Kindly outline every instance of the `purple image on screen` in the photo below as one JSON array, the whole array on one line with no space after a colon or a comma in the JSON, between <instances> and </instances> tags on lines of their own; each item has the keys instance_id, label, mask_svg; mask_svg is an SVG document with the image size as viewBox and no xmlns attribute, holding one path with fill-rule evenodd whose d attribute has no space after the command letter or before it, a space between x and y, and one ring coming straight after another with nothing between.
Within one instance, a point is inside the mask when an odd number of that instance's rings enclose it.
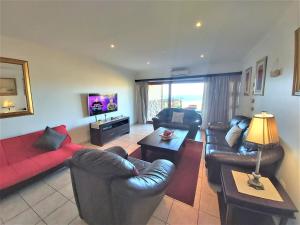
<instances>
[{"instance_id":1,"label":"purple image on screen","mask_svg":"<svg viewBox=\"0 0 300 225\"><path fill-rule=\"evenodd\" d=\"M110 112L117 111L118 106L117 105L117 94L105 95L90 94L88 97L88 103L89 115L91 116Z\"/></svg>"}]
</instances>

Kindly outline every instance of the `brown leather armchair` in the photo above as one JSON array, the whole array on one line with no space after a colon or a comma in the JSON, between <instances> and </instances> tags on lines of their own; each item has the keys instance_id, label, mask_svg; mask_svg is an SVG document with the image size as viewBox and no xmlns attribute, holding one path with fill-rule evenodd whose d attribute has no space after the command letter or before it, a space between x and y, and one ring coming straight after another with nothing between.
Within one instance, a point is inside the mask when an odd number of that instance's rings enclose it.
<instances>
[{"instance_id":1,"label":"brown leather armchair","mask_svg":"<svg viewBox=\"0 0 300 225\"><path fill-rule=\"evenodd\" d=\"M66 163L70 166L73 190L80 217L89 224L94 225L119 225L146 224L163 197L166 189L175 170L174 164L167 160L157 160L152 163L129 157L126 151L120 147L113 147L105 151L95 150L82 150L74 154L73 158Z\"/></svg>"},{"instance_id":2,"label":"brown leather armchair","mask_svg":"<svg viewBox=\"0 0 300 225\"><path fill-rule=\"evenodd\" d=\"M248 168L254 170L256 165L257 157L257 145L249 143L245 141L246 136L248 127L252 119L244 116L236 116L227 124L213 123L209 125L205 132L206 134L205 157L205 164L207 168L208 172L208 179L211 183L220 184L220 175L221 165L223 164L245 168ZM260 171L262 175L270 177L274 176L284 156L284 152L282 147L279 145L275 145L262 152L261 167ZM225 137L229 129L234 125L238 125L243 131L236 145L231 147L226 143Z\"/></svg>"}]
</instances>

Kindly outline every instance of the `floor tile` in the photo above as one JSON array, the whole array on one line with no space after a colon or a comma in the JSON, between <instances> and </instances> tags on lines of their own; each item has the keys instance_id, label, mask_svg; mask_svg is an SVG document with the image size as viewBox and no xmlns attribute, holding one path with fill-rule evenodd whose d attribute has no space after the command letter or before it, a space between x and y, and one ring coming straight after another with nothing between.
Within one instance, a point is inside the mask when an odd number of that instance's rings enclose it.
<instances>
[{"instance_id":1,"label":"floor tile","mask_svg":"<svg viewBox=\"0 0 300 225\"><path fill-rule=\"evenodd\" d=\"M35 225L48 225L43 221L41 220L40 222Z\"/></svg>"},{"instance_id":2,"label":"floor tile","mask_svg":"<svg viewBox=\"0 0 300 225\"><path fill-rule=\"evenodd\" d=\"M37 182L23 189L19 192L22 197L28 204L32 206L41 200L53 193L54 193L55 190L48 185L43 182Z\"/></svg>"},{"instance_id":3,"label":"floor tile","mask_svg":"<svg viewBox=\"0 0 300 225\"><path fill-rule=\"evenodd\" d=\"M24 211L25 209L29 208L28 204L21 198L19 194L13 194L15 195L11 195L1 200L0 201L0 217L4 222L10 219Z\"/></svg>"},{"instance_id":4,"label":"floor tile","mask_svg":"<svg viewBox=\"0 0 300 225\"><path fill-rule=\"evenodd\" d=\"M52 174L44 179L45 182L55 189L58 190L64 187L68 184L71 183L71 179L70 175L69 170L60 170L53 174Z\"/></svg>"},{"instance_id":5,"label":"floor tile","mask_svg":"<svg viewBox=\"0 0 300 225\"><path fill-rule=\"evenodd\" d=\"M67 198L66 198L61 194L57 192L55 192L55 193L51 195L44 199L34 206L33 207L33 208L41 218L44 218L54 211L59 207L63 205L63 204L67 202Z\"/></svg>"},{"instance_id":6,"label":"floor tile","mask_svg":"<svg viewBox=\"0 0 300 225\"><path fill-rule=\"evenodd\" d=\"M41 219L30 207L23 212L10 220L9 219L6 223L5 221L5 225L21 225L19 224L26 225L30 225L38 223Z\"/></svg>"},{"instance_id":7,"label":"floor tile","mask_svg":"<svg viewBox=\"0 0 300 225\"><path fill-rule=\"evenodd\" d=\"M47 224L50 225L64 224L68 224L78 216L78 213L77 208L74 204L69 201L57 209L52 213L44 219Z\"/></svg>"},{"instance_id":8,"label":"floor tile","mask_svg":"<svg viewBox=\"0 0 300 225\"><path fill-rule=\"evenodd\" d=\"M77 217L72 221L71 221L70 225L89 225L87 223L78 216L79 217Z\"/></svg>"},{"instance_id":9,"label":"floor tile","mask_svg":"<svg viewBox=\"0 0 300 225\"><path fill-rule=\"evenodd\" d=\"M218 202L217 195L213 196L208 194L204 192L201 193L200 207L200 211L204 212L216 217L220 217L219 212L219 207Z\"/></svg>"},{"instance_id":10,"label":"floor tile","mask_svg":"<svg viewBox=\"0 0 300 225\"><path fill-rule=\"evenodd\" d=\"M166 222L168 218L171 208L172 205L174 200L171 198L167 196L164 196L164 197L156 209L153 215L161 220Z\"/></svg>"},{"instance_id":11,"label":"floor tile","mask_svg":"<svg viewBox=\"0 0 300 225\"><path fill-rule=\"evenodd\" d=\"M168 219L167 223L171 225L196 225L197 223L198 211L192 207L186 204L180 202L176 200L174 200Z\"/></svg>"},{"instance_id":12,"label":"floor tile","mask_svg":"<svg viewBox=\"0 0 300 225\"><path fill-rule=\"evenodd\" d=\"M76 204L76 202L75 197L74 197L69 200L75 204Z\"/></svg>"},{"instance_id":13,"label":"floor tile","mask_svg":"<svg viewBox=\"0 0 300 225\"><path fill-rule=\"evenodd\" d=\"M149 220L147 224L148 225L165 225L165 222L164 222L159 219L152 216Z\"/></svg>"},{"instance_id":14,"label":"floor tile","mask_svg":"<svg viewBox=\"0 0 300 225\"><path fill-rule=\"evenodd\" d=\"M64 187L59 190L59 192L69 199L72 199L74 196L73 192L72 183L67 184L65 187Z\"/></svg>"},{"instance_id":15,"label":"floor tile","mask_svg":"<svg viewBox=\"0 0 300 225\"><path fill-rule=\"evenodd\" d=\"M221 225L220 220L220 219L204 212L201 212L200 210L198 220L198 225Z\"/></svg>"}]
</instances>

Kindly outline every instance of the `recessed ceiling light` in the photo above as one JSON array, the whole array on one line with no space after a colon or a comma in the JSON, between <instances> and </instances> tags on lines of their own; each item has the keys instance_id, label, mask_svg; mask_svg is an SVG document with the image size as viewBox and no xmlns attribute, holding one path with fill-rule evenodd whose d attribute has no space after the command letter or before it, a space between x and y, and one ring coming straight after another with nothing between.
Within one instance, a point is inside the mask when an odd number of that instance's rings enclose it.
<instances>
[{"instance_id":1,"label":"recessed ceiling light","mask_svg":"<svg viewBox=\"0 0 300 225\"><path fill-rule=\"evenodd\" d=\"M146 64L149 65L150 63L148 60Z\"/></svg>"},{"instance_id":2,"label":"recessed ceiling light","mask_svg":"<svg viewBox=\"0 0 300 225\"><path fill-rule=\"evenodd\" d=\"M198 22L196 22L195 26L197 27L195 28L199 28L203 25L202 24L199 20Z\"/></svg>"},{"instance_id":3,"label":"recessed ceiling light","mask_svg":"<svg viewBox=\"0 0 300 225\"><path fill-rule=\"evenodd\" d=\"M110 48L115 48L115 46L116 45L112 44L111 43Z\"/></svg>"},{"instance_id":4,"label":"recessed ceiling light","mask_svg":"<svg viewBox=\"0 0 300 225\"><path fill-rule=\"evenodd\" d=\"M201 54L200 57L203 58L204 58L204 54Z\"/></svg>"}]
</instances>

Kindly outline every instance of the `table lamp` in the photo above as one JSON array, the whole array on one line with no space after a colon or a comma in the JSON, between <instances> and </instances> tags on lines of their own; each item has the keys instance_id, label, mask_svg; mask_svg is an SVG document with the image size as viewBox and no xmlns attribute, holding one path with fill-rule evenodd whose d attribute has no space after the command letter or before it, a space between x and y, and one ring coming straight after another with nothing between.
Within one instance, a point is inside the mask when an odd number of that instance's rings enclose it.
<instances>
[{"instance_id":1,"label":"table lamp","mask_svg":"<svg viewBox=\"0 0 300 225\"><path fill-rule=\"evenodd\" d=\"M9 112L11 109L11 108L15 107L14 103L12 101L6 100L5 100L2 105L2 108L4 108L8 109Z\"/></svg>"},{"instance_id":2,"label":"table lamp","mask_svg":"<svg viewBox=\"0 0 300 225\"><path fill-rule=\"evenodd\" d=\"M248 185L258 190L264 190L264 186L263 185L259 180L261 176L259 173L262 151L267 149L267 146L270 146L270 144L274 144L279 143L279 140L277 127L275 118L273 115L266 112L262 112L259 114L257 114L253 117L249 126L249 130L246 139L246 141L257 144L258 146L257 159L255 172L252 172L253 178L249 179L248 181Z\"/></svg>"}]
</instances>

